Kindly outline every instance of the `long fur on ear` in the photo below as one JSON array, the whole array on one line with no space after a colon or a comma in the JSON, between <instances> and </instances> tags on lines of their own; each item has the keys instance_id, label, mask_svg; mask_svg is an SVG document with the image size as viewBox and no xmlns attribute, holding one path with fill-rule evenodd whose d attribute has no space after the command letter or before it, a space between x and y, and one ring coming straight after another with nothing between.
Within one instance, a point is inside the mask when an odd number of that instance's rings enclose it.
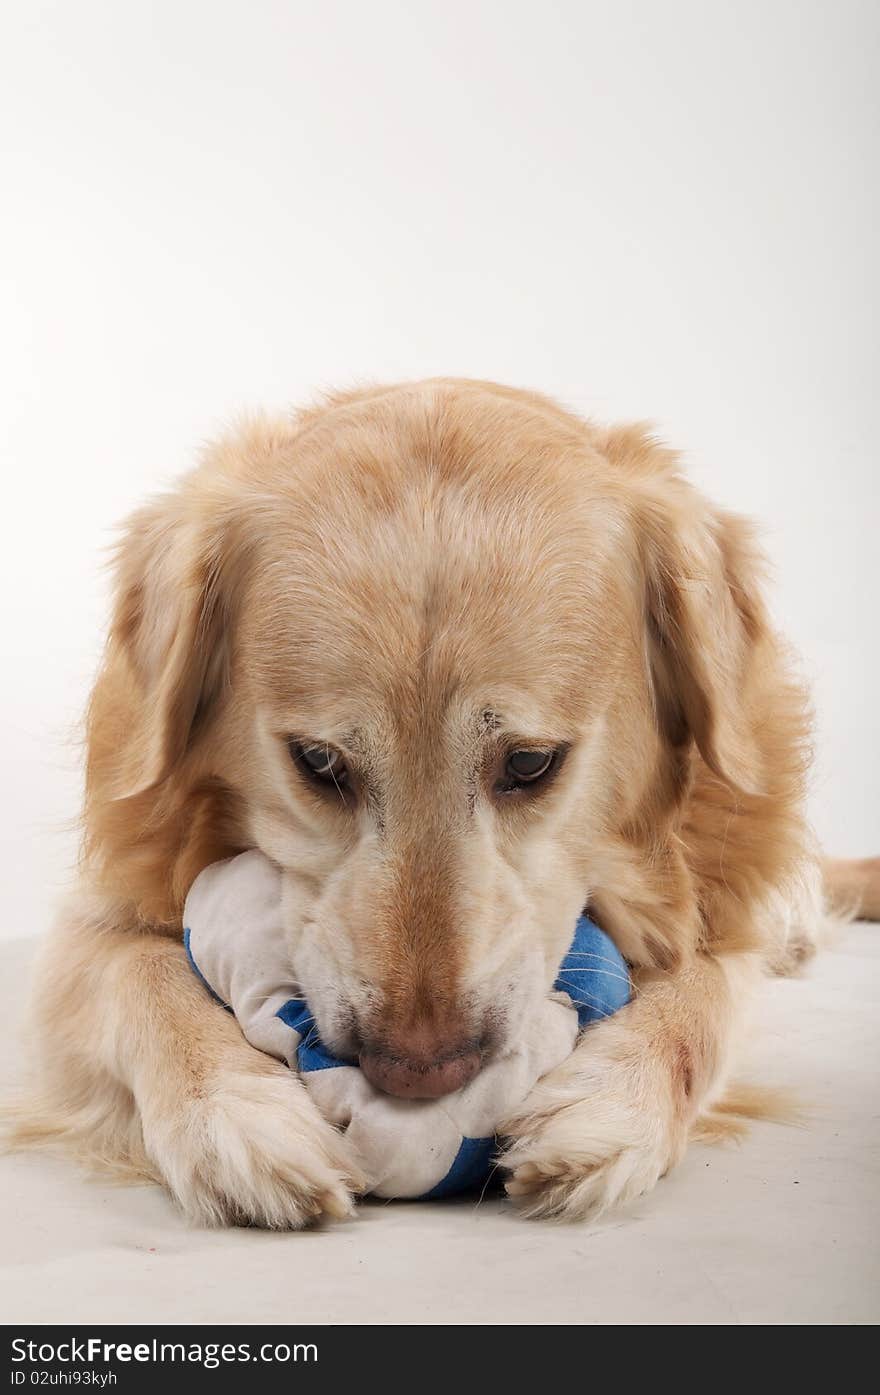
<instances>
[{"instance_id":1,"label":"long fur on ear","mask_svg":"<svg viewBox=\"0 0 880 1395\"><path fill-rule=\"evenodd\" d=\"M228 670L235 553L222 506L208 511L183 490L142 508L130 519L115 556L115 601L102 672L88 708L83 857L94 885L124 890L139 921L178 933L180 908L192 879L207 863L240 850L233 794L199 752L223 692Z\"/></svg>"},{"instance_id":2,"label":"long fur on ear","mask_svg":"<svg viewBox=\"0 0 880 1395\"><path fill-rule=\"evenodd\" d=\"M154 500L129 518L114 557L114 604L102 669L90 700L86 723L86 772L81 861L93 886L125 902L120 912L149 927L179 935L182 904L195 876L209 863L231 855L246 847L242 798L222 773L218 754L226 702L230 692L234 629L248 583L253 550L263 524L259 509L266 496L266 471L274 479L291 436L287 423L258 416L209 449L202 462L173 491Z\"/></svg>"},{"instance_id":3,"label":"long fur on ear","mask_svg":"<svg viewBox=\"0 0 880 1395\"><path fill-rule=\"evenodd\" d=\"M710 771L734 790L748 796L764 793L761 757L751 720L750 693L755 646L765 624L761 600L756 591L756 560L744 522L711 510L685 483L666 479L662 496L646 499L639 519L645 569L645 607L648 663L657 721L669 741L679 748L692 738Z\"/></svg>"},{"instance_id":4,"label":"long fur on ear","mask_svg":"<svg viewBox=\"0 0 880 1395\"><path fill-rule=\"evenodd\" d=\"M223 588L221 542L204 524L186 517L185 501L170 495L142 508L131 518L116 556L117 591L108 647L122 659L141 697L138 718L120 753L120 784L115 797L130 799L155 787L175 769L210 714L211 707L222 689L227 670L229 602Z\"/></svg>"}]
</instances>

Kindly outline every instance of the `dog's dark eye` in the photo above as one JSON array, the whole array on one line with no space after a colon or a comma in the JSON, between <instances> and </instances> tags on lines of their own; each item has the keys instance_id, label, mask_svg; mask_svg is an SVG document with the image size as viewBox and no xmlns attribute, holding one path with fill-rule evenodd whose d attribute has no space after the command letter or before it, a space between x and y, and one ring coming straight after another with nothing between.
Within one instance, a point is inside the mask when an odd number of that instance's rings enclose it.
<instances>
[{"instance_id":1,"label":"dog's dark eye","mask_svg":"<svg viewBox=\"0 0 880 1395\"><path fill-rule=\"evenodd\" d=\"M348 771L341 753L325 743L313 743L290 741L290 748L293 759L297 765L309 778L341 788L345 787L348 777Z\"/></svg>"},{"instance_id":2,"label":"dog's dark eye","mask_svg":"<svg viewBox=\"0 0 880 1395\"><path fill-rule=\"evenodd\" d=\"M512 785L530 784L539 780L549 772L556 759L556 751L522 749L510 753L507 758L505 768L505 775Z\"/></svg>"}]
</instances>

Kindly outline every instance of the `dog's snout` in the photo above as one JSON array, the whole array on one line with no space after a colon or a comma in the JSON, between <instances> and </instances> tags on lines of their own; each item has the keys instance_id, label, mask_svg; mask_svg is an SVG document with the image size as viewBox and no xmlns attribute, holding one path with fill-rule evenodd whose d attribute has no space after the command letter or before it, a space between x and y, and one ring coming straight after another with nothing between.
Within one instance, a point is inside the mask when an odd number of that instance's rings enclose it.
<instances>
[{"instance_id":1,"label":"dog's snout","mask_svg":"<svg viewBox=\"0 0 880 1395\"><path fill-rule=\"evenodd\" d=\"M384 1092L401 1098L424 1099L438 1098L460 1089L476 1076L482 1065L483 1054L479 1043L472 1039L454 1041L442 1040L432 1032L420 1028L396 1036L393 1042L372 1043L360 1052L360 1066L370 1083Z\"/></svg>"}]
</instances>

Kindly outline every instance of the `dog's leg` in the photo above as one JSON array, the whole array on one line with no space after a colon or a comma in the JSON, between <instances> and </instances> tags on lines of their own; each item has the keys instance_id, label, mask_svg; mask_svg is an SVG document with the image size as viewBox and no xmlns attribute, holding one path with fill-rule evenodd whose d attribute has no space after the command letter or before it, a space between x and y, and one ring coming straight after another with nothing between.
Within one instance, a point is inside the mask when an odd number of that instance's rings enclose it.
<instances>
[{"instance_id":1,"label":"dog's leg","mask_svg":"<svg viewBox=\"0 0 880 1395\"><path fill-rule=\"evenodd\" d=\"M297 1228L323 1215L343 1217L352 1213L352 1193L361 1183L341 1135L322 1118L296 1074L248 1045L231 1015L210 999L189 968L180 942L157 935L114 929L99 907L78 906L50 942L37 976L34 1019L34 1088L15 1109L13 1144L64 1144L87 1159L158 1177L190 1218L207 1223L248 1223L277 1228Z\"/></svg>"},{"instance_id":2,"label":"dog's leg","mask_svg":"<svg viewBox=\"0 0 880 1395\"><path fill-rule=\"evenodd\" d=\"M722 1086L739 1011L748 998L759 969L747 956L701 957L676 973L644 972L636 975L633 1001L612 1018L587 1029L570 1058L536 1085L520 1111L502 1127L511 1141L501 1163L511 1173L506 1187L527 1215L581 1220L647 1192L682 1157L694 1119Z\"/></svg>"}]
</instances>

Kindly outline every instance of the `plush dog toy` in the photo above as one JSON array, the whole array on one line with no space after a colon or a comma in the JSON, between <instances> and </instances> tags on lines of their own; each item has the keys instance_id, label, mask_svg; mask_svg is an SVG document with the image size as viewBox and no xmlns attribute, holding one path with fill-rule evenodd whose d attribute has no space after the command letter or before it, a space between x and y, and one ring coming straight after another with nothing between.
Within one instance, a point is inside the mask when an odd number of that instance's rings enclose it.
<instances>
[{"instance_id":1,"label":"plush dog toy","mask_svg":"<svg viewBox=\"0 0 880 1395\"><path fill-rule=\"evenodd\" d=\"M482 1185L491 1174L496 1124L520 1105L535 1082L565 1059L583 1027L616 1011L630 999L628 967L611 940L584 915L577 921L572 946L561 967L554 990L509 1052L492 1060L464 1088L438 1099L398 1099L378 1091L355 1065L335 1059L320 1042L314 1020L293 977L281 914L281 871L261 853L251 851L204 869L191 888L184 909L185 945L190 964L212 994L235 1015L250 1044L298 1069L323 1115L345 1131L358 1154L373 1194L383 1197L434 1199Z\"/></svg>"}]
</instances>

